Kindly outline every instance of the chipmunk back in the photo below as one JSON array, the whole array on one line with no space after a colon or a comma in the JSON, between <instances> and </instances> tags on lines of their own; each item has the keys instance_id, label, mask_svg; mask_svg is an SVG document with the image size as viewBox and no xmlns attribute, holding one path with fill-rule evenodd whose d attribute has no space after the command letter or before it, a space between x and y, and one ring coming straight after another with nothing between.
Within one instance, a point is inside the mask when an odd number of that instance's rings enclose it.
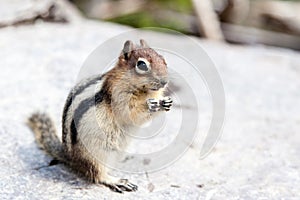
<instances>
[{"instance_id":1,"label":"chipmunk back","mask_svg":"<svg viewBox=\"0 0 300 200\"><path fill-rule=\"evenodd\" d=\"M113 158L112 154L117 151L122 152L128 144L129 138L138 127L146 122L160 112L169 111L172 104L171 97L165 97L164 93L168 79L167 65L163 57L154 50L148 46L144 40L140 40L140 45L136 46L130 41L126 41L117 63L114 68L102 75L98 75L84 80L77 84L71 91L66 101L63 112L62 127L62 143L57 137L54 126L50 119L46 114L36 113L30 117L28 123L34 132L37 140L41 147L48 153L56 159L60 160L82 174L90 180L96 183L100 183L107 186L116 192L131 191L137 190L137 186L131 183L126 179L120 179L108 175L109 168L105 164L107 160Z\"/></svg>"}]
</instances>

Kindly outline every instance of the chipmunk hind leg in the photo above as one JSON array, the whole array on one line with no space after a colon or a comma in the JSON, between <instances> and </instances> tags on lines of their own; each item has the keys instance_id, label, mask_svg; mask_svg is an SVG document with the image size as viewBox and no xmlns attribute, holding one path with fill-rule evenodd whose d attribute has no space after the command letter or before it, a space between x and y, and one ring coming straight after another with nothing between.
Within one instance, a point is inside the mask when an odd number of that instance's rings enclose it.
<instances>
[{"instance_id":1,"label":"chipmunk hind leg","mask_svg":"<svg viewBox=\"0 0 300 200\"><path fill-rule=\"evenodd\" d=\"M100 183L106 186L112 190L112 191L120 193L127 192L129 192L136 191L138 187L134 184L133 184L126 179L122 179L109 175L108 173L110 170L109 166L105 166L101 165L102 174ZM112 153L110 153L109 155L109 159L104 163L114 163L114 161L118 159L118 155L116 155Z\"/></svg>"},{"instance_id":2,"label":"chipmunk hind leg","mask_svg":"<svg viewBox=\"0 0 300 200\"><path fill-rule=\"evenodd\" d=\"M120 179L116 177L112 176L108 174L109 168L101 164L95 164L93 165L89 164L89 169L90 170L86 171L86 176L90 178L94 183L101 184L107 187L113 191L119 193L136 191L137 190L137 186L131 183L126 179Z\"/></svg>"},{"instance_id":3,"label":"chipmunk hind leg","mask_svg":"<svg viewBox=\"0 0 300 200\"><path fill-rule=\"evenodd\" d=\"M86 152L82 151L83 148L78 148L74 147L72 152L73 154L73 159L71 162L74 169L80 172L91 181L97 184L101 184L109 188L114 192L123 193L124 191L128 192L135 191L137 190L137 186L131 183L126 179L120 179L116 177L112 176L108 174L110 168L104 164L102 163L106 163L108 162L107 157L115 157L107 153L102 153L100 157L87 155Z\"/></svg>"}]
</instances>

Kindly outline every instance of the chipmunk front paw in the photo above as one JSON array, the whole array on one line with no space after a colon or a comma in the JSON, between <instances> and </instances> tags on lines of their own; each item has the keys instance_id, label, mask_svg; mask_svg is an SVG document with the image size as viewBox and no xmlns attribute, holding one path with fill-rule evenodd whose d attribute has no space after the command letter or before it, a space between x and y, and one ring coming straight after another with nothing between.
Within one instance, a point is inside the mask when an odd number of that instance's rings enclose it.
<instances>
[{"instance_id":1,"label":"chipmunk front paw","mask_svg":"<svg viewBox=\"0 0 300 200\"><path fill-rule=\"evenodd\" d=\"M171 106L172 106L173 100L172 101L171 97L164 97L164 98L160 100L154 99L152 98L147 100L147 102L148 108L150 112L165 111L169 111Z\"/></svg>"},{"instance_id":2,"label":"chipmunk front paw","mask_svg":"<svg viewBox=\"0 0 300 200\"><path fill-rule=\"evenodd\" d=\"M160 110L161 108L160 101L153 98L149 99L147 99L148 110L151 112L156 112Z\"/></svg>"},{"instance_id":3,"label":"chipmunk front paw","mask_svg":"<svg viewBox=\"0 0 300 200\"><path fill-rule=\"evenodd\" d=\"M160 99L160 104L162 109L166 111L169 111L172 105L173 101L171 98L172 97L164 97L161 101Z\"/></svg>"}]
</instances>

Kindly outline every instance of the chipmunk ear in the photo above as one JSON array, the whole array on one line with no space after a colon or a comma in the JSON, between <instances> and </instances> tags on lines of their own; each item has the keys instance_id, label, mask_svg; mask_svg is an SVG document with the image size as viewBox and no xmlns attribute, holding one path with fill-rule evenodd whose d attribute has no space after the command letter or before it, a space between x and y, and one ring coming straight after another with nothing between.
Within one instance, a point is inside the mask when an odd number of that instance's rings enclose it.
<instances>
[{"instance_id":1,"label":"chipmunk ear","mask_svg":"<svg viewBox=\"0 0 300 200\"><path fill-rule=\"evenodd\" d=\"M149 46L144 39L140 39L140 43L143 48L149 48Z\"/></svg>"},{"instance_id":2,"label":"chipmunk ear","mask_svg":"<svg viewBox=\"0 0 300 200\"><path fill-rule=\"evenodd\" d=\"M132 51L133 49L134 51L134 45L132 41L128 40L124 43L123 51L122 49L122 54L123 54L125 59L128 60Z\"/></svg>"}]
</instances>

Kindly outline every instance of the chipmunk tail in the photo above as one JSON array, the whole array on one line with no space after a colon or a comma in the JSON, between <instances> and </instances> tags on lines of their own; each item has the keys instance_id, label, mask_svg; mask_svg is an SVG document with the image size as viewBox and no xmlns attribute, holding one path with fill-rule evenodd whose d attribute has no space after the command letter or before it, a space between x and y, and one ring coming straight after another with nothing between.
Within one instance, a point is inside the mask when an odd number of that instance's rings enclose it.
<instances>
[{"instance_id":1,"label":"chipmunk tail","mask_svg":"<svg viewBox=\"0 0 300 200\"><path fill-rule=\"evenodd\" d=\"M62 144L57 135L56 132L54 124L51 119L47 114L36 112L38 113L34 113L27 119L27 124L31 129L35 135L36 141L40 148L44 150L44 151L55 159L62 159L63 161L63 157Z\"/></svg>"}]
</instances>

